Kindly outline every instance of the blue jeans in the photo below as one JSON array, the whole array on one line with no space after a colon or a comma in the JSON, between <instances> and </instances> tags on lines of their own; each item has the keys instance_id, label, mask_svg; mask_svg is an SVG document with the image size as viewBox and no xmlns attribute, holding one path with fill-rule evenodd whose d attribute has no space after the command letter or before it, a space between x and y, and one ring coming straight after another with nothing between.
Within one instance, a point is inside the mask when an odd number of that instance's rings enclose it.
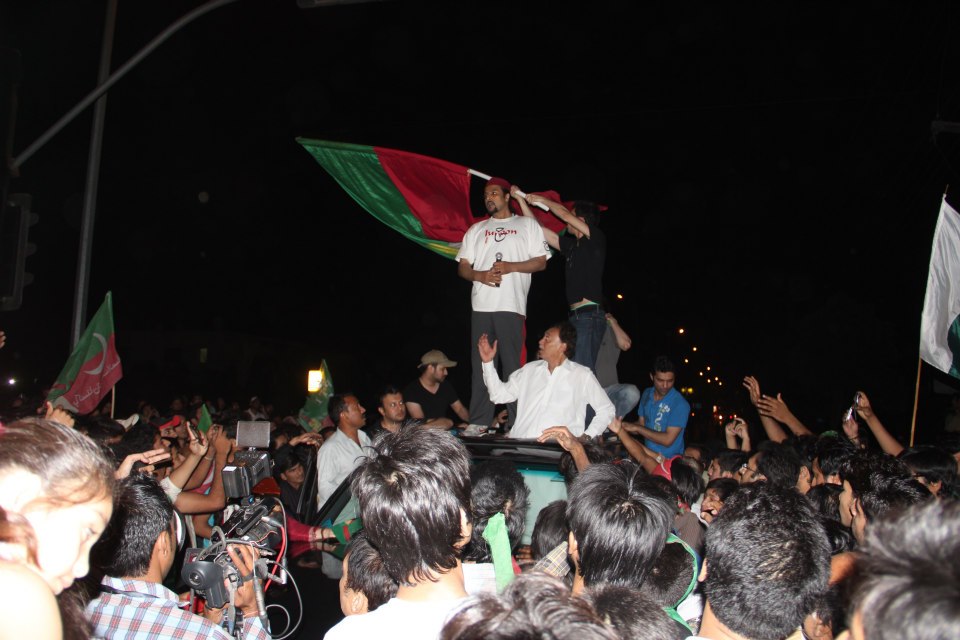
<instances>
[{"instance_id":1,"label":"blue jeans","mask_svg":"<svg viewBox=\"0 0 960 640\"><path fill-rule=\"evenodd\" d=\"M641 397L641 392L636 385L629 384L615 384L604 388L604 390L615 407L617 417L625 417L637 406Z\"/></svg>"},{"instance_id":2,"label":"blue jeans","mask_svg":"<svg viewBox=\"0 0 960 640\"><path fill-rule=\"evenodd\" d=\"M584 308L570 311L569 320L576 330L577 338L573 361L590 368L595 373L595 365L601 342L606 331L607 323L604 310L597 305L591 305Z\"/></svg>"}]
</instances>

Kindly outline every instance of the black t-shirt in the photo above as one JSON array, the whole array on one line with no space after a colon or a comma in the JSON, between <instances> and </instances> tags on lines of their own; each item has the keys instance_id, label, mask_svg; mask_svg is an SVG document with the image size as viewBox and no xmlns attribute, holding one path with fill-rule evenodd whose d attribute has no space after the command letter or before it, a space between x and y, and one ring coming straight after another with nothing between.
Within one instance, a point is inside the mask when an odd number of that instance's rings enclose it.
<instances>
[{"instance_id":1,"label":"black t-shirt","mask_svg":"<svg viewBox=\"0 0 960 640\"><path fill-rule=\"evenodd\" d=\"M423 387L418 378L411 382L403 391L404 402L413 402L420 405L427 420L447 417L450 406L459 400L458 396L452 386L445 381L440 383L436 393L432 394Z\"/></svg>"},{"instance_id":2,"label":"black t-shirt","mask_svg":"<svg viewBox=\"0 0 960 640\"><path fill-rule=\"evenodd\" d=\"M583 236L579 240L569 233L560 235L558 241L560 250L566 260L565 275L566 294L569 304L574 304L584 299L599 303L603 300L602 281L605 260L606 246L605 234L596 226L589 226L590 237Z\"/></svg>"}]
</instances>

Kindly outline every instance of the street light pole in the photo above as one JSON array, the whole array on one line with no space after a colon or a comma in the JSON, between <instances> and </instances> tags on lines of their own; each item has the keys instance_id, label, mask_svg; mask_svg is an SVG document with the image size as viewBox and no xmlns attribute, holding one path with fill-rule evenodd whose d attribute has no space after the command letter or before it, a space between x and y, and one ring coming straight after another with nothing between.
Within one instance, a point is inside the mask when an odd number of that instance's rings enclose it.
<instances>
[{"instance_id":1,"label":"street light pole","mask_svg":"<svg viewBox=\"0 0 960 640\"><path fill-rule=\"evenodd\" d=\"M88 162L84 196L77 266L71 337L71 350L75 348L81 337L86 316L87 297L99 176L103 134L106 110L107 93L103 92L96 101L88 157ZM109 77L118 0L108 0L105 20L98 79L98 86L104 84Z\"/></svg>"}]
</instances>

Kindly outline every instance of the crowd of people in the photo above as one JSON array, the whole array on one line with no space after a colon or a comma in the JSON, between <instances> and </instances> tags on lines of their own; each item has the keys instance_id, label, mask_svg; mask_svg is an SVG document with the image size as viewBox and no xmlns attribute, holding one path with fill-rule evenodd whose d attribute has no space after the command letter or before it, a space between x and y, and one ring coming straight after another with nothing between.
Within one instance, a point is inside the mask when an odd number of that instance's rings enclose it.
<instances>
[{"instance_id":1,"label":"crowd of people","mask_svg":"<svg viewBox=\"0 0 960 640\"><path fill-rule=\"evenodd\" d=\"M472 396L464 404L446 379L457 363L435 348L423 354L417 375L404 386L386 383L374 399L343 391L329 398L326 421L317 432L256 396L243 403L221 398L177 397L161 408L148 399L118 416L107 401L93 414L76 416L49 403L15 402L0 415L0 572L2 638L270 638L260 582L265 576L253 547L224 540L221 528L234 506L224 478L237 464L239 423L268 424L270 472L280 514L263 514L293 541L320 545L333 538L348 543L340 584L341 619L325 638L579 638L709 639L949 638L960 630L960 437L949 429L936 446L905 446L890 433L862 390L837 428L817 434L751 375L742 384L756 413L729 421L718 444L690 442L685 433L691 405L675 387L676 369L667 355L655 358L646 390L616 380L616 355L631 346L625 330L603 308L599 287L605 244L591 202L571 208L494 178L486 186L485 199L490 217L469 230L458 257L459 274L473 283ZM509 461L471 463L465 439L502 437L559 444L566 497L539 509L528 545L522 544L531 500L524 478ZM570 317L551 326L538 341L538 359L523 364L523 319L531 274L543 268L552 246L566 258ZM182 597L189 589L178 570L183 549L219 546L228 570L208 587L204 599ZM316 527L313 516L346 480L356 501L356 518ZM545 207L568 226L562 237L531 221L529 205ZM522 216L509 213L509 200L517 200ZM304 502L312 483L317 497Z\"/></svg>"}]
</instances>

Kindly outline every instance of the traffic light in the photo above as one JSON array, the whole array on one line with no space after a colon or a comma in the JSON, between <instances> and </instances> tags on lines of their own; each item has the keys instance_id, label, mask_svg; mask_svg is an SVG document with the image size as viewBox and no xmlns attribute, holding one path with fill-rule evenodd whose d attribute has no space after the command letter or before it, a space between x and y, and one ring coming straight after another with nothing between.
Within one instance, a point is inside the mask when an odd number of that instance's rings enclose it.
<instances>
[{"instance_id":1,"label":"traffic light","mask_svg":"<svg viewBox=\"0 0 960 640\"><path fill-rule=\"evenodd\" d=\"M16 193L8 196L0 214L0 257L3 267L0 279L2 286L0 293L0 309L7 311L17 310L21 306L24 287L32 282L34 276L26 271L26 259L36 251L36 246L29 241L29 229L39 220L39 216L31 211L31 195Z\"/></svg>"}]
</instances>

